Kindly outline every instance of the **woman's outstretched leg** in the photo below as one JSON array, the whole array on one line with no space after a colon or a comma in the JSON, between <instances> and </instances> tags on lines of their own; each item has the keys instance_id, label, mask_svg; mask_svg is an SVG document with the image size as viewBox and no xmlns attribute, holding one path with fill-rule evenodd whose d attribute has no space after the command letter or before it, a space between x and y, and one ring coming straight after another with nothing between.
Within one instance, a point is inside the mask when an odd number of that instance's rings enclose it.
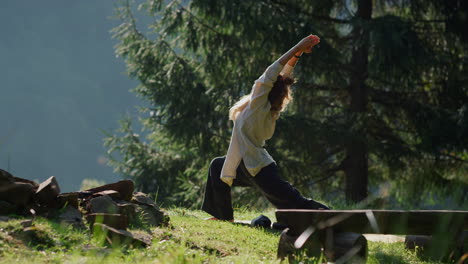
<instances>
[{"instance_id":1,"label":"woman's outstretched leg","mask_svg":"<svg viewBox=\"0 0 468 264\"><path fill-rule=\"evenodd\" d=\"M289 183L281 179L277 165L273 163L268 166L263 168L253 179L256 185L270 202L278 209L330 209L325 205L310 199L306 198L301 195L300 192Z\"/></svg>"}]
</instances>

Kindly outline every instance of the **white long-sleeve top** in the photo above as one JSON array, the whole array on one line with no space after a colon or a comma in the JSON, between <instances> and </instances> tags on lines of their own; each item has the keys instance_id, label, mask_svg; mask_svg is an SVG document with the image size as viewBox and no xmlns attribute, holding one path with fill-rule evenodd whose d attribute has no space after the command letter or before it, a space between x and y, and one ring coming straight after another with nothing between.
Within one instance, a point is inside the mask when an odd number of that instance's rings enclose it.
<instances>
[{"instance_id":1,"label":"white long-sleeve top","mask_svg":"<svg viewBox=\"0 0 468 264\"><path fill-rule=\"evenodd\" d=\"M264 167L275 162L263 146L265 145L265 141L272 137L275 129L275 125L279 115L275 115L270 111L271 105L268 99L268 95L272 88L279 74L287 78L291 73L294 68L287 63L285 67L278 62L280 61L275 61L255 82L252 89L250 100L244 110L240 112L234 122L231 139L224 164L221 173L221 178L235 178L237 169L242 159L246 168L253 177Z\"/></svg>"}]
</instances>

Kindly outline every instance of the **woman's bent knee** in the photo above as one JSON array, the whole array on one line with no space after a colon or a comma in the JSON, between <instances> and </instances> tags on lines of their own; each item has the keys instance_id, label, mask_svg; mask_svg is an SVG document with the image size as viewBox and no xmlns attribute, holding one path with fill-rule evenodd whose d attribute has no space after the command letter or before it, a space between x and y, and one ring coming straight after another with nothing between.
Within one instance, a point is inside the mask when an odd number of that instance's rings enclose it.
<instances>
[{"instance_id":1,"label":"woman's bent knee","mask_svg":"<svg viewBox=\"0 0 468 264\"><path fill-rule=\"evenodd\" d=\"M222 168L225 160L225 157L217 157L213 159L210 163L210 170L214 169L215 170L219 170L219 172Z\"/></svg>"}]
</instances>

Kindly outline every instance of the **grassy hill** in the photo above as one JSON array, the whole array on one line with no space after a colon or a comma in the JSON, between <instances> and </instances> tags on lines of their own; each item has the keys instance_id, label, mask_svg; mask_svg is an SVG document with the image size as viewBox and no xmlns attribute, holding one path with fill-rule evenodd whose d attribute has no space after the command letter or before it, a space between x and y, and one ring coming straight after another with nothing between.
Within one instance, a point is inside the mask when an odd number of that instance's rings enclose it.
<instances>
[{"instance_id":1,"label":"grassy hill","mask_svg":"<svg viewBox=\"0 0 468 264\"><path fill-rule=\"evenodd\" d=\"M142 228L131 230L152 236L152 245L147 248L113 248L105 247L103 241L92 237L88 231L81 231L41 218L35 219L32 226L24 228L26 218L11 219L7 221L0 221L0 263L150 263L281 263L276 258L276 254L279 232L248 227L227 222L211 221L203 221L208 216L205 212L176 208L166 210L171 219L169 227ZM393 243L369 242L369 254L368 263L440 263L420 259L415 252L405 250L403 243ZM239 209L236 213L238 219L250 220L263 213L274 220L274 211L262 212L256 212ZM315 260L304 260L300 263L315 263Z\"/></svg>"}]
</instances>

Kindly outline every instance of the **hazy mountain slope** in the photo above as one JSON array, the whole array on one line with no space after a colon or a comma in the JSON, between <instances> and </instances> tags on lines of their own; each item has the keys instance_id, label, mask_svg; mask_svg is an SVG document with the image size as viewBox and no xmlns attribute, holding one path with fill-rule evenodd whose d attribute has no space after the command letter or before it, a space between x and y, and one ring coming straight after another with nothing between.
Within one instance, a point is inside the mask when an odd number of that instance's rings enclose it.
<instances>
[{"instance_id":1,"label":"hazy mountain slope","mask_svg":"<svg viewBox=\"0 0 468 264\"><path fill-rule=\"evenodd\" d=\"M113 15L113 0L97 1L36 1L17 0L13 1L3 1L0 7L0 149L0 168L8 169L16 176L32 179L42 180L52 175L56 176L64 191L71 191L78 188L83 178L96 178L107 181L118 180L118 175L113 175L112 170L102 163L104 151L100 129L111 131L117 127L117 121L126 111L133 112L137 102L134 96L127 91L137 85L124 74L125 66L121 59L115 58L113 47L114 43L109 32L119 22L108 18Z\"/></svg>"}]
</instances>

